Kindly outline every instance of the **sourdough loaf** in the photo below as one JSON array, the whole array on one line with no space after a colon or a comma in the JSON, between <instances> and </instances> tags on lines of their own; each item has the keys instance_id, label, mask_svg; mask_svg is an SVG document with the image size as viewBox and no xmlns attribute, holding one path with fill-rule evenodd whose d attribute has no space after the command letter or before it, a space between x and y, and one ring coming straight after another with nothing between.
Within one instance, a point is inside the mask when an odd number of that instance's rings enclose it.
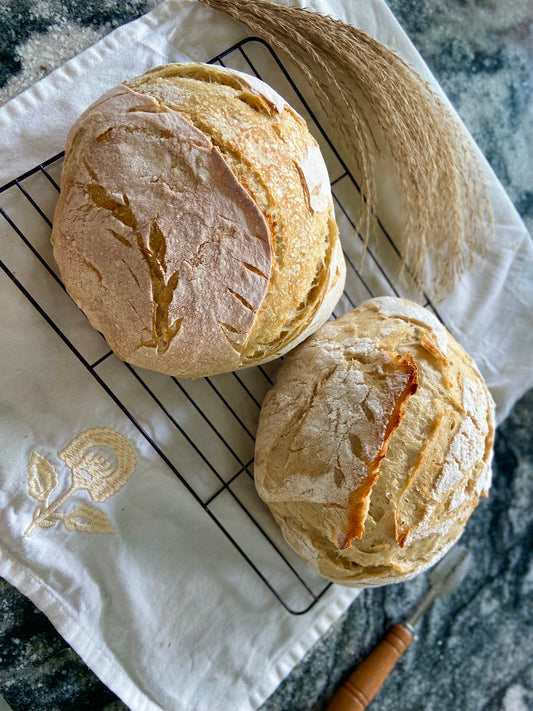
<instances>
[{"instance_id":1,"label":"sourdough loaf","mask_svg":"<svg viewBox=\"0 0 533 711\"><path fill-rule=\"evenodd\" d=\"M372 299L324 326L285 358L274 386L267 395L262 408L256 442L255 480L258 492L270 508L289 544L319 573L336 582L352 586L372 586L406 579L433 563L458 539L480 495L486 495L490 484L490 467L494 428L492 399L475 364L432 313L413 303L392 297Z\"/></svg>"},{"instance_id":2,"label":"sourdough loaf","mask_svg":"<svg viewBox=\"0 0 533 711\"><path fill-rule=\"evenodd\" d=\"M254 77L216 66L191 63L162 66L128 81L104 94L79 117L68 135L59 202L55 213L52 239L54 254L67 290L119 357L130 363L177 376L194 377L228 371L273 359L299 343L328 318L343 289L344 263L338 239L327 171L319 149L304 121L275 91Z\"/></svg>"}]
</instances>

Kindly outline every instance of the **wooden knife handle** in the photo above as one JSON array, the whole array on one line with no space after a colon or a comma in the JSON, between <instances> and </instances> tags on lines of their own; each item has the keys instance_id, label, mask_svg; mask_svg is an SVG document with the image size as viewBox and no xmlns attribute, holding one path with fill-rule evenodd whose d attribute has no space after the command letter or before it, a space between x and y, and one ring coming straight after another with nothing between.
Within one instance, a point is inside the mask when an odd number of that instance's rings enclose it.
<instances>
[{"instance_id":1,"label":"wooden knife handle","mask_svg":"<svg viewBox=\"0 0 533 711\"><path fill-rule=\"evenodd\" d=\"M413 634L407 627L401 624L395 624L375 648L347 678L332 700L327 711L362 711L366 709L379 690L400 657L405 651L413 639Z\"/></svg>"}]
</instances>

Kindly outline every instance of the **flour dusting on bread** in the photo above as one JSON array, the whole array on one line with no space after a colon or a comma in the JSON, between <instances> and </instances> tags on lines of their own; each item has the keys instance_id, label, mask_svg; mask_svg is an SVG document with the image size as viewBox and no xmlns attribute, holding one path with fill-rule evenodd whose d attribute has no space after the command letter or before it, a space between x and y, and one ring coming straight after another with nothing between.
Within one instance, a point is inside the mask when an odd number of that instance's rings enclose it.
<instances>
[{"instance_id":1,"label":"flour dusting on bread","mask_svg":"<svg viewBox=\"0 0 533 711\"><path fill-rule=\"evenodd\" d=\"M274 359L293 347L328 319L341 293L345 275L326 167L317 145L302 118L272 89L252 76L212 65L190 63L160 66L109 91L85 111L69 132L52 237L55 257L67 290L119 357L133 364L180 377L196 377L229 371Z\"/></svg>"},{"instance_id":2,"label":"flour dusting on bread","mask_svg":"<svg viewBox=\"0 0 533 711\"><path fill-rule=\"evenodd\" d=\"M493 402L474 363L431 313L415 304L393 297L373 299L327 324L285 358L274 385L264 401L257 435L255 477L257 491L269 506L289 544L323 576L345 585L376 585L406 579L438 560L460 535L480 495L488 490L494 431Z\"/></svg>"}]
</instances>

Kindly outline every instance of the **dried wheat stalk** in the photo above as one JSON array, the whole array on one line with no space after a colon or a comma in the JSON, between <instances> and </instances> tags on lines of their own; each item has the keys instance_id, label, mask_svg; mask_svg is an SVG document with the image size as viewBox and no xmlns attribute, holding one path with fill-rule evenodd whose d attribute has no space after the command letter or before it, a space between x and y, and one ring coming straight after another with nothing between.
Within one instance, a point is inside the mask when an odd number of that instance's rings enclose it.
<instances>
[{"instance_id":1,"label":"dried wheat stalk","mask_svg":"<svg viewBox=\"0 0 533 711\"><path fill-rule=\"evenodd\" d=\"M370 234L375 193L371 159L380 141L384 143L400 181L406 216L402 268L407 267L418 288L427 288L427 260L432 261L434 278L431 291L441 296L448 292L471 262L472 254L482 251L492 228L491 210L486 187L480 177L479 165L468 136L457 120L427 83L394 52L357 28L316 12L294 7L285 7L261 0L200 0L206 4L246 24L252 31L291 59L303 74L331 122L336 139L342 141L351 154L361 177L361 197L359 226L367 242Z\"/></svg>"}]
</instances>

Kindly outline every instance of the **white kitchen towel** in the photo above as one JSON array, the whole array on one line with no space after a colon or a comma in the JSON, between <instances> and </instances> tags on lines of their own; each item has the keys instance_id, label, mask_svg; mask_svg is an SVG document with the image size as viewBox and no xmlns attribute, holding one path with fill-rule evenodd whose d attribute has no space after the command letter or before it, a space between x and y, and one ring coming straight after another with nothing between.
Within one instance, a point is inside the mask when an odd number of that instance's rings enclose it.
<instances>
[{"instance_id":1,"label":"white kitchen towel","mask_svg":"<svg viewBox=\"0 0 533 711\"><path fill-rule=\"evenodd\" d=\"M49 177L57 181L61 162L55 161L0 194L1 315L0 370L0 574L32 599L101 679L134 710L234 711L257 708L318 638L354 599L356 591L326 585L285 548L277 529L254 493L252 481L253 434L261 401L276 365L199 381L181 381L127 366L117 360L60 287L48 240L57 191ZM60 151L70 124L85 107L110 86L160 63L187 59L208 60L249 35L246 28L192 0L170 0L141 19L120 28L0 109L2 145L1 185ZM496 239L476 268L437 309L439 316L478 362L496 399L500 420L533 381L532 354L533 299L531 238L487 164L483 162L494 206ZM304 4L352 23L400 53L429 81L435 81L382 0L313 0ZM361 246L349 219L356 204L353 183L324 139L318 134L333 181L340 228L350 263L357 264ZM343 308L373 293L391 293L392 286L373 258L394 260L384 233L369 258L362 278L350 266ZM264 46L251 40L244 49L260 73L306 116L306 110ZM396 211L379 215L394 239L401 229ZM246 70L245 58L237 50L226 57L228 65Z\"/></svg>"}]
</instances>

